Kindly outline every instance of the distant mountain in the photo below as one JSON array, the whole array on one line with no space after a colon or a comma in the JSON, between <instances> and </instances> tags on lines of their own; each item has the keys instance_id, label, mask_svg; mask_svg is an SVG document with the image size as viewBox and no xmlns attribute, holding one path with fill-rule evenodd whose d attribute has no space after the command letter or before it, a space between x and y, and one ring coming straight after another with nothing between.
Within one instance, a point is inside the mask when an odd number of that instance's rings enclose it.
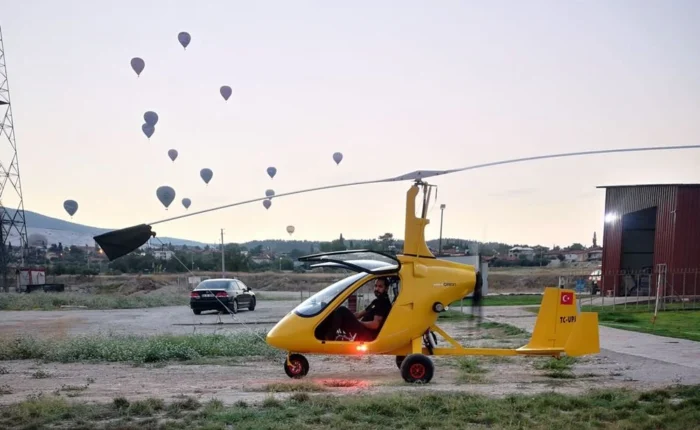
<instances>
[{"instance_id":1,"label":"distant mountain","mask_svg":"<svg viewBox=\"0 0 700 430\"><path fill-rule=\"evenodd\" d=\"M94 246L94 236L114 229L94 227L58 219L27 210L25 210L25 218L30 244L34 235L41 235L45 237L49 245L60 243L64 246ZM297 250L305 254L319 252L321 241L269 239L251 241L239 244L250 250L260 246L265 250L269 250L276 253L287 253ZM218 244L209 243L177 238L159 237L162 242L171 244L175 246L217 246ZM463 250L471 248L474 252L476 241L454 238L443 238L443 247L447 248L449 244L457 245ZM506 253L512 246L502 243L479 244L480 251L490 254L497 252ZM343 238L346 246L356 249L364 247L368 242L378 239L353 239ZM432 239L427 241L428 246L437 250L439 246L439 239ZM14 245L20 245L16 235L9 240ZM403 240L395 240L396 244L399 248L403 246ZM14 209L7 208L10 215L14 215ZM157 246L160 242L152 240L152 245Z\"/></svg>"},{"instance_id":2,"label":"distant mountain","mask_svg":"<svg viewBox=\"0 0 700 430\"><path fill-rule=\"evenodd\" d=\"M104 233L114 229L96 227L65 221L47 216L27 210L25 210L25 220L28 236L37 235L41 235L45 236L49 244L57 244L60 242L64 246L69 246L73 245L80 246L94 246L94 241L93 236ZM165 237L159 237L162 242L167 243L171 243L176 246L184 245L191 246L206 246L206 243L184 239ZM15 235L11 235L10 242L14 245L19 245L19 238ZM13 209L7 208L8 213L13 216L15 211Z\"/></svg>"}]
</instances>

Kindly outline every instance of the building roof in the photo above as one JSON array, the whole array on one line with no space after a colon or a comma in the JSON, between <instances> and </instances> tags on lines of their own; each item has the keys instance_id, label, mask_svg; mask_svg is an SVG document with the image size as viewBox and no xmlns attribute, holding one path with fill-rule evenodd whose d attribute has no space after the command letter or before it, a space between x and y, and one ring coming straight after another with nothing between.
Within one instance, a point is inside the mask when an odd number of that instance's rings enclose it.
<instances>
[{"instance_id":1,"label":"building roof","mask_svg":"<svg viewBox=\"0 0 700 430\"><path fill-rule=\"evenodd\" d=\"M642 187L657 187L662 186L685 187L700 187L700 183L672 183L660 184L641 184L619 185L603 185L595 187L600 189L615 188L621 188Z\"/></svg>"}]
</instances>

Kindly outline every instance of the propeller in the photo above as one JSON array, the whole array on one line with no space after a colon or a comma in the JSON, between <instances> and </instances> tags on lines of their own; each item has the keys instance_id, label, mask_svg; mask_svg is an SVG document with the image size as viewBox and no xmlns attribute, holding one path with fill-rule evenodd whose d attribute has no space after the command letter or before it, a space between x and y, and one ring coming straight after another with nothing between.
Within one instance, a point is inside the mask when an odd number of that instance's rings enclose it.
<instances>
[{"instance_id":1,"label":"propeller","mask_svg":"<svg viewBox=\"0 0 700 430\"><path fill-rule=\"evenodd\" d=\"M324 186L294 191L275 195L276 199L282 197L330 189L390 182L409 181L420 181L426 178L494 166L538 160L579 156L616 153L686 149L700 149L700 145L687 145L683 146L645 147L584 151L536 156L512 159L486 163L448 170L418 170L395 177L373 180L362 181ZM110 261L114 260L135 250L147 242L150 237L157 234L151 230L151 226L184 218L260 201L267 199L266 196L193 212L144 224L108 232L94 237L94 239L103 250Z\"/></svg>"}]
</instances>

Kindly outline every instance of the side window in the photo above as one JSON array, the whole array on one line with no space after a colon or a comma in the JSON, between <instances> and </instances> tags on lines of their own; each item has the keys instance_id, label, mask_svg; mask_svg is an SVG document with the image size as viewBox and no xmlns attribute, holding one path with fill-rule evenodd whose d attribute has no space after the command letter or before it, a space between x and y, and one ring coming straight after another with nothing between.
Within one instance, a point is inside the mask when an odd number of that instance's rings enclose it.
<instances>
[{"instance_id":1,"label":"side window","mask_svg":"<svg viewBox=\"0 0 700 430\"><path fill-rule=\"evenodd\" d=\"M237 281L240 291L241 292L245 292L247 288L247 287L244 283L239 280Z\"/></svg>"},{"instance_id":2,"label":"side window","mask_svg":"<svg viewBox=\"0 0 700 430\"><path fill-rule=\"evenodd\" d=\"M235 292L237 291L237 286L235 281L232 281L229 283L228 290Z\"/></svg>"}]
</instances>

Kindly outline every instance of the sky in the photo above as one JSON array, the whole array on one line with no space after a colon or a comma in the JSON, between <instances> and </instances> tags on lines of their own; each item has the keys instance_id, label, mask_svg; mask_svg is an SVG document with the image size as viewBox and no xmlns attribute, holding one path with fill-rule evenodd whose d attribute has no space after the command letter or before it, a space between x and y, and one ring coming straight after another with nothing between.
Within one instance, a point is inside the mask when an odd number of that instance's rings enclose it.
<instances>
[{"instance_id":1,"label":"sky","mask_svg":"<svg viewBox=\"0 0 700 430\"><path fill-rule=\"evenodd\" d=\"M0 0L0 23L5 49L25 209L98 228L119 228L263 196L267 188L279 193L326 185L390 177L421 169L439 170L520 157L598 149L699 144L700 131L700 3L693 1L482 2L462 1L251 2L237 1L78 1ZM431 202L426 237L437 238L440 233L440 204L445 204L442 236L535 245L591 244L594 230L602 244L605 192L597 185L700 182L700 149L545 160L469 171L428 180L439 188ZM373 238L389 231L403 239L405 198L408 182L335 189L274 199L268 211L258 202L154 226L157 235L217 242L223 227L226 242L288 237L286 225L295 225L294 239ZM160 115L155 134L148 140L141 130L144 112L151 110ZM167 211L155 196L160 185L173 186L177 197ZM62 208L64 199L76 199L80 207L72 219ZM147 65L139 78L130 67L130 60L139 55ZM177 41L179 31L189 31L193 40L185 50ZM221 85L231 85L234 93L226 103L218 92ZM198 175L205 166L215 173L207 186ZM9 163L8 145L2 141L2 162ZM166 154L172 147L180 152L175 163ZM338 150L345 156L338 166L331 157ZM179 203L184 196L193 200L188 211ZM273 180L265 173L268 165L278 168ZM14 203L7 189L2 202L9 207Z\"/></svg>"}]
</instances>

